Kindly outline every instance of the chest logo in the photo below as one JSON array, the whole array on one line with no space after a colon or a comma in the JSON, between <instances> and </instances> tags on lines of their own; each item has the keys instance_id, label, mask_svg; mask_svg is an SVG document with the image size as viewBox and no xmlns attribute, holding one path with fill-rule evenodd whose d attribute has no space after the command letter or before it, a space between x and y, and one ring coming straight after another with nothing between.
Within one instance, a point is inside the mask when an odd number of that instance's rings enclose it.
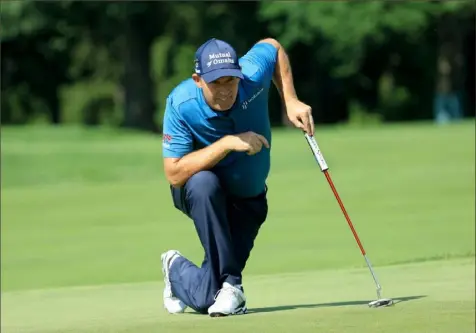
<instances>
[{"instance_id":1,"label":"chest logo","mask_svg":"<svg viewBox=\"0 0 476 333\"><path fill-rule=\"evenodd\" d=\"M248 99L243 102L242 105L242 109L246 110L247 109L249 104L257 97L263 92L264 88L262 88L259 90L252 96Z\"/></svg>"}]
</instances>

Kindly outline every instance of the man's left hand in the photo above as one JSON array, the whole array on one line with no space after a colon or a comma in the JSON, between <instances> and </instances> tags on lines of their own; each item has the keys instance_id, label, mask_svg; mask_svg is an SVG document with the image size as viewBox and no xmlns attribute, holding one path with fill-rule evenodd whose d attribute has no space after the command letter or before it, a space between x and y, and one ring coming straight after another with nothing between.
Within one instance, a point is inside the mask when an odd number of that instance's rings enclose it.
<instances>
[{"instance_id":1,"label":"man's left hand","mask_svg":"<svg viewBox=\"0 0 476 333\"><path fill-rule=\"evenodd\" d=\"M313 136L314 134L314 121L312 115L312 111L311 107L302 102L297 99L293 99L285 103L287 115L289 119L296 127L301 129L305 131L308 135Z\"/></svg>"}]
</instances>

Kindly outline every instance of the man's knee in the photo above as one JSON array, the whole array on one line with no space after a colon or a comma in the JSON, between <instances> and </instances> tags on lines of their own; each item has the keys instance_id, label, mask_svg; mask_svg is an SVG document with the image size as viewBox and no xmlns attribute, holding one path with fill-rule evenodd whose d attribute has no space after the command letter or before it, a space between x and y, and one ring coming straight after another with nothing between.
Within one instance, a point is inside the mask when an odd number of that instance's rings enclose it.
<instances>
[{"instance_id":1,"label":"man's knee","mask_svg":"<svg viewBox=\"0 0 476 333\"><path fill-rule=\"evenodd\" d=\"M188 181L186 185L186 191L189 198L196 199L209 199L215 197L222 197L222 188L220 182L218 178L213 172L209 171L201 171L192 176Z\"/></svg>"}]
</instances>

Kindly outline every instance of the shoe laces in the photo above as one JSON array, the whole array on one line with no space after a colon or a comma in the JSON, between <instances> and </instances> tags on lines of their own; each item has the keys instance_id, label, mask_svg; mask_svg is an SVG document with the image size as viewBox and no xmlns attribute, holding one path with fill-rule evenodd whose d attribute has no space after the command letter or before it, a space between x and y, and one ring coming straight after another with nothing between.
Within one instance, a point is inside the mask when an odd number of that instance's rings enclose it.
<instances>
[{"instance_id":1,"label":"shoe laces","mask_svg":"<svg viewBox=\"0 0 476 333\"><path fill-rule=\"evenodd\" d=\"M217 291L217 292L215 295L214 300L218 300L217 299L221 294L225 295L234 296L239 296L238 289L234 287L230 286L226 286Z\"/></svg>"}]
</instances>

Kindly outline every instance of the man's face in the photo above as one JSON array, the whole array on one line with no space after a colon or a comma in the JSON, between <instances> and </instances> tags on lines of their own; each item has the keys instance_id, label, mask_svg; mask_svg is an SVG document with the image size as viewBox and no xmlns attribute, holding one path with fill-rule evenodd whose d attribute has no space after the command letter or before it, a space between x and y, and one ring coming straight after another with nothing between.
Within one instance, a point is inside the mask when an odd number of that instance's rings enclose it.
<instances>
[{"instance_id":1,"label":"man's face","mask_svg":"<svg viewBox=\"0 0 476 333\"><path fill-rule=\"evenodd\" d=\"M194 80L198 86L202 88L204 96L206 100L208 105L213 109L219 111L225 111L231 108L235 102L237 97L238 92L238 88L240 79L236 77L229 76L220 78L212 82L207 83L201 78L194 73Z\"/></svg>"}]
</instances>

